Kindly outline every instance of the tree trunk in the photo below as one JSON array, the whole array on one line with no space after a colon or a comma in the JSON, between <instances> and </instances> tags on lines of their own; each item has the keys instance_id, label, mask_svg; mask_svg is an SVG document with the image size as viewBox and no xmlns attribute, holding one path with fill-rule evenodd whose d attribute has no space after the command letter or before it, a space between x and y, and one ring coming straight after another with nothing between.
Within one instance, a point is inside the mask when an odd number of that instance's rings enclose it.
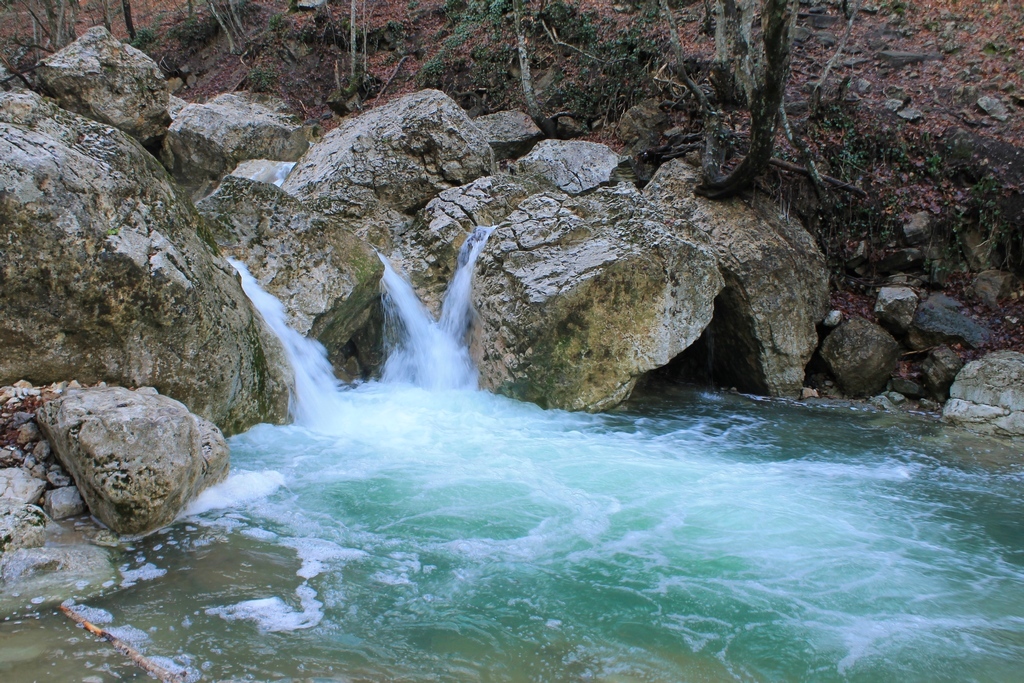
<instances>
[{"instance_id":1,"label":"tree trunk","mask_svg":"<svg viewBox=\"0 0 1024 683\"><path fill-rule=\"evenodd\" d=\"M535 93L529 62L529 57L526 47L526 41L522 26L523 5L522 0L513 0L514 19L517 38L517 47L521 76L521 82L528 113L540 126L544 117Z\"/></svg>"},{"instance_id":2,"label":"tree trunk","mask_svg":"<svg viewBox=\"0 0 1024 683\"><path fill-rule=\"evenodd\" d=\"M765 0L761 18L762 38L764 47L763 58L754 74L756 78L750 96L750 146L747 154L738 166L725 178L708 178L695 189L697 193L710 198L725 198L736 194L751 186L755 179L768 166L774 147L775 133L779 119L779 109L783 99L789 74L789 62L793 25L795 20L797 0Z\"/></svg>"},{"instance_id":3,"label":"tree trunk","mask_svg":"<svg viewBox=\"0 0 1024 683\"><path fill-rule=\"evenodd\" d=\"M358 50L356 23L357 0L351 0L350 11L350 37L351 59L350 69L351 81L350 85L355 84L356 74L356 70Z\"/></svg>"},{"instance_id":4,"label":"tree trunk","mask_svg":"<svg viewBox=\"0 0 1024 683\"><path fill-rule=\"evenodd\" d=\"M122 0L122 5L124 18L127 31L131 40L134 41L136 38L136 32L133 21L130 0Z\"/></svg>"}]
</instances>

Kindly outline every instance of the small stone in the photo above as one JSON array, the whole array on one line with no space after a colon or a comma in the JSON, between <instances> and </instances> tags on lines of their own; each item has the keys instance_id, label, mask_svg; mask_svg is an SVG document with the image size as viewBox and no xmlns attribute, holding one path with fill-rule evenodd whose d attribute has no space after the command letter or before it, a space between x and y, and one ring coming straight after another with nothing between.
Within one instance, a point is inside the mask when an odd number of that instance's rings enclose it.
<instances>
[{"instance_id":1,"label":"small stone","mask_svg":"<svg viewBox=\"0 0 1024 683\"><path fill-rule=\"evenodd\" d=\"M932 60L941 60L943 56L939 53L928 53L887 50L879 52L877 56L880 61L892 67L897 68Z\"/></svg>"},{"instance_id":2,"label":"small stone","mask_svg":"<svg viewBox=\"0 0 1024 683\"><path fill-rule=\"evenodd\" d=\"M884 396L888 398L894 405L898 406L902 405L907 402L907 397L899 392L895 391L889 391L884 393Z\"/></svg>"},{"instance_id":3,"label":"small stone","mask_svg":"<svg viewBox=\"0 0 1024 683\"><path fill-rule=\"evenodd\" d=\"M45 493L44 509L51 518L57 520L85 513L85 505L77 487L71 486L62 488L58 488Z\"/></svg>"},{"instance_id":4,"label":"small stone","mask_svg":"<svg viewBox=\"0 0 1024 683\"><path fill-rule=\"evenodd\" d=\"M66 389L78 389L82 388L82 385L76 380L71 380L67 385Z\"/></svg>"},{"instance_id":5,"label":"small stone","mask_svg":"<svg viewBox=\"0 0 1024 683\"><path fill-rule=\"evenodd\" d=\"M32 413L22 411L18 411L12 416L11 425L12 428L18 428L34 419L34 417Z\"/></svg>"},{"instance_id":6,"label":"small stone","mask_svg":"<svg viewBox=\"0 0 1024 683\"><path fill-rule=\"evenodd\" d=\"M892 412L896 410L896 407L888 397L884 395L877 395L868 400L869 404L883 411Z\"/></svg>"},{"instance_id":7,"label":"small stone","mask_svg":"<svg viewBox=\"0 0 1024 683\"><path fill-rule=\"evenodd\" d=\"M29 504L35 504L46 489L46 481L34 478L31 473L21 468L0 469L0 498L11 502Z\"/></svg>"},{"instance_id":8,"label":"small stone","mask_svg":"<svg viewBox=\"0 0 1024 683\"><path fill-rule=\"evenodd\" d=\"M1016 278L1010 273L992 269L980 272L973 282L974 293L987 305L992 308L998 307L1000 300L1008 298L1013 294L1017 284Z\"/></svg>"},{"instance_id":9,"label":"small stone","mask_svg":"<svg viewBox=\"0 0 1024 683\"><path fill-rule=\"evenodd\" d=\"M41 464L37 464L29 470L33 478L42 481L46 481L47 474L47 470L45 466Z\"/></svg>"},{"instance_id":10,"label":"small stone","mask_svg":"<svg viewBox=\"0 0 1024 683\"><path fill-rule=\"evenodd\" d=\"M918 296L911 288L899 287L883 287L879 292L874 309L874 313L881 323L890 330L900 334L904 333L909 327L913 320L918 303Z\"/></svg>"},{"instance_id":11,"label":"small stone","mask_svg":"<svg viewBox=\"0 0 1024 683\"><path fill-rule=\"evenodd\" d=\"M883 102L883 107L888 110L894 113L898 112L903 106L903 101L900 99L891 98L887 99Z\"/></svg>"},{"instance_id":12,"label":"small stone","mask_svg":"<svg viewBox=\"0 0 1024 683\"><path fill-rule=\"evenodd\" d=\"M841 311L837 309L832 309L825 317L822 324L826 327L833 328L842 323L843 315Z\"/></svg>"},{"instance_id":13,"label":"small stone","mask_svg":"<svg viewBox=\"0 0 1024 683\"><path fill-rule=\"evenodd\" d=\"M40 433L37 425L33 422L27 422L18 429L17 443L22 446L39 441L40 437Z\"/></svg>"},{"instance_id":14,"label":"small stone","mask_svg":"<svg viewBox=\"0 0 1024 683\"><path fill-rule=\"evenodd\" d=\"M1009 113L1004 103L1000 100L994 97L988 96L982 96L977 101L977 106L990 116L1001 122L1007 121L1009 117Z\"/></svg>"},{"instance_id":15,"label":"small stone","mask_svg":"<svg viewBox=\"0 0 1024 683\"><path fill-rule=\"evenodd\" d=\"M914 213L907 222L903 226L903 230L904 236L908 244L915 246L920 246L929 242L932 235L932 217L930 213L926 211Z\"/></svg>"},{"instance_id":16,"label":"small stone","mask_svg":"<svg viewBox=\"0 0 1024 683\"><path fill-rule=\"evenodd\" d=\"M804 387L801 392L801 400L804 400L812 398L819 398L819 394L817 390L808 387Z\"/></svg>"},{"instance_id":17,"label":"small stone","mask_svg":"<svg viewBox=\"0 0 1024 683\"><path fill-rule=\"evenodd\" d=\"M40 440L33 449L32 454L38 462L44 462L49 460L52 456L51 448L48 442L44 440Z\"/></svg>"},{"instance_id":18,"label":"small stone","mask_svg":"<svg viewBox=\"0 0 1024 683\"><path fill-rule=\"evenodd\" d=\"M20 388L25 389L32 388L32 384L23 379L14 383L12 386L16 388Z\"/></svg>"},{"instance_id":19,"label":"small stone","mask_svg":"<svg viewBox=\"0 0 1024 683\"><path fill-rule=\"evenodd\" d=\"M918 401L918 405L920 409L928 411L938 411L940 407L939 403L932 400L925 398L923 398Z\"/></svg>"},{"instance_id":20,"label":"small stone","mask_svg":"<svg viewBox=\"0 0 1024 683\"><path fill-rule=\"evenodd\" d=\"M872 90L873 86L872 82L862 78L858 78L853 84L854 91L862 95L867 94Z\"/></svg>"},{"instance_id":21,"label":"small stone","mask_svg":"<svg viewBox=\"0 0 1024 683\"><path fill-rule=\"evenodd\" d=\"M46 476L46 480L55 488L61 488L70 486L72 482L71 478L66 473L60 472L49 472Z\"/></svg>"},{"instance_id":22,"label":"small stone","mask_svg":"<svg viewBox=\"0 0 1024 683\"><path fill-rule=\"evenodd\" d=\"M921 398L925 396L925 388L912 380L897 377L892 380L891 385L892 390L901 394L909 398L916 399Z\"/></svg>"},{"instance_id":23,"label":"small stone","mask_svg":"<svg viewBox=\"0 0 1024 683\"><path fill-rule=\"evenodd\" d=\"M944 400L949 396L949 390L957 374L964 365L959 356L948 347L943 346L931 350L927 358L922 362L921 367L926 387L933 397Z\"/></svg>"}]
</instances>

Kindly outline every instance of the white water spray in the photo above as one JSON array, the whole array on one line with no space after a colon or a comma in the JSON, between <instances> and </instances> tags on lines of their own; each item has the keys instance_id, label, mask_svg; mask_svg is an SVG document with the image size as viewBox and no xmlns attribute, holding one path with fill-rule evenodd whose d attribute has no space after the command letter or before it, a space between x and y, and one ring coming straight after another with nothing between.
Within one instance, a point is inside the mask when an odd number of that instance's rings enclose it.
<instances>
[{"instance_id":1,"label":"white water spray","mask_svg":"<svg viewBox=\"0 0 1024 683\"><path fill-rule=\"evenodd\" d=\"M391 265L385 257L380 257L385 267L383 279L386 336L389 340L388 355L383 374L383 382L410 384L430 390L476 389L478 376L465 341L473 316L471 297L474 265L494 228L478 227L465 241L459 253L456 271L445 294L440 320L435 320L419 299L411 286Z\"/></svg>"},{"instance_id":2,"label":"white water spray","mask_svg":"<svg viewBox=\"0 0 1024 683\"><path fill-rule=\"evenodd\" d=\"M306 338L288 326L284 306L277 298L263 290L244 264L234 259L227 259L241 277L243 290L272 330L282 343L295 377L295 385L290 407L290 411L295 421L305 426L324 425L336 414L337 400L340 383L335 377L324 346L315 340Z\"/></svg>"}]
</instances>

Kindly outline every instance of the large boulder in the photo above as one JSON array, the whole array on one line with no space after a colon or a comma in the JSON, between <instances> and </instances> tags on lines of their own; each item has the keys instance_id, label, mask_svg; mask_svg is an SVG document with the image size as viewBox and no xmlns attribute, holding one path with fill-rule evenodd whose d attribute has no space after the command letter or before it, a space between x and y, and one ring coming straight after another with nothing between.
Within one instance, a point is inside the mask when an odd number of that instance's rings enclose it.
<instances>
[{"instance_id":1,"label":"large boulder","mask_svg":"<svg viewBox=\"0 0 1024 683\"><path fill-rule=\"evenodd\" d=\"M166 134L171 121L168 111L169 93L164 75L157 64L143 52L117 40L101 25L88 30L74 42L41 62L34 72L46 92L55 98L61 107L118 128L150 147L159 144Z\"/></svg>"},{"instance_id":2,"label":"large boulder","mask_svg":"<svg viewBox=\"0 0 1024 683\"><path fill-rule=\"evenodd\" d=\"M657 145L663 132L667 129L670 122L668 115L661 108L661 101L657 99L648 99L628 109L620 118L615 128L616 137L626 146L625 154L634 155L645 151L649 148Z\"/></svg>"},{"instance_id":3,"label":"large boulder","mask_svg":"<svg viewBox=\"0 0 1024 683\"><path fill-rule=\"evenodd\" d=\"M950 390L950 399L943 408L943 418L947 421L979 432L1009 436L1024 436L1024 354L1012 351L998 351L987 355L964 366L957 376Z\"/></svg>"},{"instance_id":4,"label":"large boulder","mask_svg":"<svg viewBox=\"0 0 1024 683\"><path fill-rule=\"evenodd\" d=\"M509 218L496 226L480 262L475 292L480 320L472 349L480 364L481 385L504 394L552 408L600 410L609 408L628 397L638 377L665 364L695 341L712 317L712 303L722 284L708 240L701 232L665 226L666 217L648 208L636 188L624 184L575 198L556 192L536 194L522 201Z\"/></svg>"},{"instance_id":5,"label":"large boulder","mask_svg":"<svg viewBox=\"0 0 1024 683\"><path fill-rule=\"evenodd\" d=\"M859 317L848 320L831 332L822 344L820 353L842 390L850 396L868 396L876 394L884 388L896 364L899 353L899 346L889 333L878 325Z\"/></svg>"},{"instance_id":6,"label":"large boulder","mask_svg":"<svg viewBox=\"0 0 1024 683\"><path fill-rule=\"evenodd\" d=\"M538 143L530 153L518 161L512 168L515 175L531 175L546 181L552 188L570 195L577 195L594 189L602 185L611 184L613 175L619 164L619 156L606 145L584 141L549 140Z\"/></svg>"},{"instance_id":7,"label":"large boulder","mask_svg":"<svg viewBox=\"0 0 1024 683\"><path fill-rule=\"evenodd\" d=\"M726 285L715 303L715 315L709 331L713 337L713 371L717 382L749 392L781 396L798 396L803 385L805 367L818 344L816 325L826 315L828 300L828 279L824 258L812 237L797 222L779 215L778 208L766 201L756 200L752 206L740 198L716 202L694 195L693 189L700 181L699 172L681 160L673 160L661 167L643 193L666 214L709 235Z\"/></svg>"},{"instance_id":8,"label":"large boulder","mask_svg":"<svg viewBox=\"0 0 1024 683\"><path fill-rule=\"evenodd\" d=\"M912 349L924 349L944 344L959 344L972 348L976 348L986 342L991 336L990 330L960 311L961 306L957 301L941 294L933 294L918 305L908 332L907 343Z\"/></svg>"},{"instance_id":9,"label":"large boulder","mask_svg":"<svg viewBox=\"0 0 1024 683\"><path fill-rule=\"evenodd\" d=\"M279 161L297 161L309 147L309 133L298 118L288 113L284 104L267 96L238 92L219 95L205 104L189 104L176 113L164 143L160 158L176 180L196 197L203 196L225 175L234 169L240 161L252 159L263 159Z\"/></svg>"},{"instance_id":10,"label":"large boulder","mask_svg":"<svg viewBox=\"0 0 1024 683\"><path fill-rule=\"evenodd\" d=\"M528 115L515 109L477 117L473 120L474 124L481 129L487 138L497 160L517 158L529 152L544 136L542 132Z\"/></svg>"},{"instance_id":11,"label":"large boulder","mask_svg":"<svg viewBox=\"0 0 1024 683\"><path fill-rule=\"evenodd\" d=\"M0 500L0 554L22 548L39 547L44 544L46 535L46 527L49 521L46 514L38 506L22 503L17 503L5 500Z\"/></svg>"},{"instance_id":12,"label":"large boulder","mask_svg":"<svg viewBox=\"0 0 1024 683\"><path fill-rule=\"evenodd\" d=\"M118 387L103 387L72 392L43 406L36 417L63 466L73 477L92 514L118 534L145 534L170 523L201 490L226 478L229 462L228 447L220 431L211 423L191 413L179 402L151 391L132 391Z\"/></svg>"},{"instance_id":13,"label":"large boulder","mask_svg":"<svg viewBox=\"0 0 1024 683\"><path fill-rule=\"evenodd\" d=\"M369 246L338 221L308 210L299 200L273 185L228 175L214 193L197 204L199 211L210 220L214 237L223 250L243 262L260 285L283 303L292 328L304 335L317 338L324 343L336 368L351 377L365 375L369 368L379 363L370 325L380 326L373 314L380 298L379 283L383 268L380 260Z\"/></svg>"},{"instance_id":14,"label":"large boulder","mask_svg":"<svg viewBox=\"0 0 1024 683\"><path fill-rule=\"evenodd\" d=\"M131 386L152 385L233 434L261 421L286 420L290 377L283 350L243 293L235 272L220 255L205 222L152 156L121 131L68 112L31 93L0 93L0 225L5 226L0 252L0 386L25 378L38 385L75 378L90 385L102 381Z\"/></svg>"},{"instance_id":15,"label":"large boulder","mask_svg":"<svg viewBox=\"0 0 1024 683\"><path fill-rule=\"evenodd\" d=\"M945 346L940 346L931 350L921 365L921 369L924 379L925 385L932 397L940 401L945 401L949 396L949 390L957 375L963 367L963 362L953 350Z\"/></svg>"},{"instance_id":16,"label":"large boulder","mask_svg":"<svg viewBox=\"0 0 1024 683\"><path fill-rule=\"evenodd\" d=\"M343 122L309 150L283 184L283 189L304 201L311 209L333 216L362 218L384 208L411 215L440 192L493 172L494 156L486 136L454 101L436 90L425 90L398 99Z\"/></svg>"}]
</instances>

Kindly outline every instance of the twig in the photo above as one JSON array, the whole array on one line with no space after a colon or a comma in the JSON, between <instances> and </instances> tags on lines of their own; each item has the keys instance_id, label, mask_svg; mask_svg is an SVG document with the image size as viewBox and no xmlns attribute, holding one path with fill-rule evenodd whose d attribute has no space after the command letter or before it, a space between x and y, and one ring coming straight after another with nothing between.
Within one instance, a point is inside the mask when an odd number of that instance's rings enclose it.
<instances>
[{"instance_id":1,"label":"twig","mask_svg":"<svg viewBox=\"0 0 1024 683\"><path fill-rule=\"evenodd\" d=\"M68 617L80 625L90 633L107 641L120 653L128 658L134 664L165 683L182 683L185 679L184 673L173 673L148 659L129 644L107 631L94 625L88 621L69 606L62 604L59 609Z\"/></svg>"},{"instance_id":2,"label":"twig","mask_svg":"<svg viewBox=\"0 0 1024 683\"><path fill-rule=\"evenodd\" d=\"M808 147L804 140L795 136L789 122L787 114L785 110L785 97L783 97L779 107L780 120L782 124L785 134L788 140L801 154L804 159L808 172L813 184L815 192L819 199L823 199L824 191L822 184L822 179Z\"/></svg>"},{"instance_id":3,"label":"twig","mask_svg":"<svg viewBox=\"0 0 1024 683\"><path fill-rule=\"evenodd\" d=\"M853 10L850 14L846 30L833 56L827 63L820 78L814 86L811 97L811 111L816 112L819 103L821 91L835 63L845 49L852 32L853 25L860 8L861 0L856 0Z\"/></svg>"},{"instance_id":4,"label":"twig","mask_svg":"<svg viewBox=\"0 0 1024 683\"><path fill-rule=\"evenodd\" d=\"M825 183L853 194L861 198L865 198L868 196L866 192L857 186L827 175L820 175L821 180ZM782 160L773 157L768 163L778 168L810 177L810 173L807 168Z\"/></svg>"},{"instance_id":5,"label":"twig","mask_svg":"<svg viewBox=\"0 0 1024 683\"><path fill-rule=\"evenodd\" d=\"M374 99L374 105L384 93L397 75L401 67L408 57L408 55L402 57L396 66L391 75L385 83Z\"/></svg>"}]
</instances>

